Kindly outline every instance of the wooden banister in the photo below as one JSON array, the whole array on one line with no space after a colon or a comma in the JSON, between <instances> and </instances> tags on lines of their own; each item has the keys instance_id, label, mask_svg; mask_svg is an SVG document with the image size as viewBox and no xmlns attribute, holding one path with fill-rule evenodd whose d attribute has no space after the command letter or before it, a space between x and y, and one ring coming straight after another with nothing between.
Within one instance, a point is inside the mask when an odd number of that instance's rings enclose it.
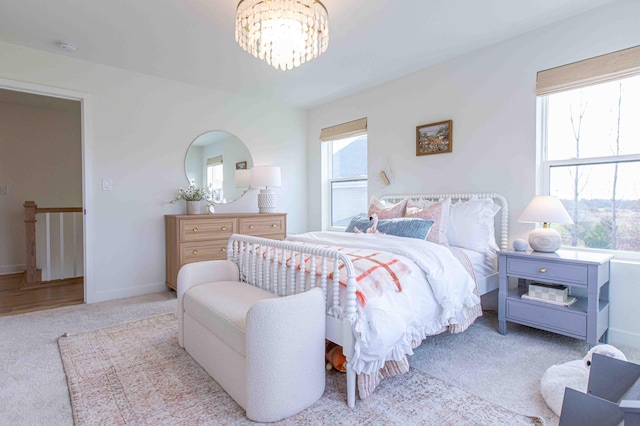
<instances>
[{"instance_id":1,"label":"wooden banister","mask_svg":"<svg viewBox=\"0 0 640 426\"><path fill-rule=\"evenodd\" d=\"M36 226L35 228L37 206L34 201L26 201L23 205L25 209L25 216L24 223L25 221L26 241L26 280L28 285L32 285L37 282L36 273Z\"/></svg>"},{"instance_id":2,"label":"wooden banister","mask_svg":"<svg viewBox=\"0 0 640 426\"><path fill-rule=\"evenodd\" d=\"M38 283L36 260L36 214L41 213L62 213L83 212L83 207L65 207L43 208L38 208L34 201L26 201L23 205L25 209L25 218L26 254L26 281L27 285L33 285Z\"/></svg>"}]
</instances>

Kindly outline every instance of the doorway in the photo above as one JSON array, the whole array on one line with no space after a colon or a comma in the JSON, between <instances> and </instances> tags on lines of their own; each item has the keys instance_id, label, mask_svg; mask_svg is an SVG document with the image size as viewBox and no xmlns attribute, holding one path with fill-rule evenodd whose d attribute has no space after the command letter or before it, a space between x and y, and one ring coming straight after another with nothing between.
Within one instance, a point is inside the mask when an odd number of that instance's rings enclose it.
<instances>
[{"instance_id":1,"label":"doorway","mask_svg":"<svg viewBox=\"0 0 640 426\"><path fill-rule=\"evenodd\" d=\"M90 301L91 287L88 244L90 229L87 225L86 207L87 203L87 127L88 95L74 92L0 79L0 237L0 315L38 310L86 302ZM36 205L37 244L30 245L26 201L34 201ZM30 253L36 251L37 272L28 281L26 271ZM75 207L76 213L68 212Z\"/></svg>"}]
</instances>

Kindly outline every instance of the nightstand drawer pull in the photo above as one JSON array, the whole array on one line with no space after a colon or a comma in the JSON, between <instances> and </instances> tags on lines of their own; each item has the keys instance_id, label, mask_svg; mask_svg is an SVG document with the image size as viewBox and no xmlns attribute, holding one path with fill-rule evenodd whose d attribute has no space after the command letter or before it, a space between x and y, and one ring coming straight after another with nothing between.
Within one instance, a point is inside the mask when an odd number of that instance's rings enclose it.
<instances>
[{"instance_id":1,"label":"nightstand drawer pull","mask_svg":"<svg viewBox=\"0 0 640 426\"><path fill-rule=\"evenodd\" d=\"M226 226L222 226L221 229L222 231L226 231L227 227L226 229Z\"/></svg>"},{"instance_id":2,"label":"nightstand drawer pull","mask_svg":"<svg viewBox=\"0 0 640 426\"><path fill-rule=\"evenodd\" d=\"M254 225L250 225L249 227L250 229L254 229Z\"/></svg>"},{"instance_id":3,"label":"nightstand drawer pull","mask_svg":"<svg viewBox=\"0 0 640 426\"><path fill-rule=\"evenodd\" d=\"M221 249L222 252L226 252L227 249L224 247L222 248Z\"/></svg>"},{"instance_id":4,"label":"nightstand drawer pull","mask_svg":"<svg viewBox=\"0 0 640 426\"><path fill-rule=\"evenodd\" d=\"M547 271L547 269L543 267L544 268L540 268L539 271L541 273L546 273Z\"/></svg>"},{"instance_id":5,"label":"nightstand drawer pull","mask_svg":"<svg viewBox=\"0 0 640 426\"><path fill-rule=\"evenodd\" d=\"M193 253L195 255L199 254L198 253L198 250L193 250L192 254Z\"/></svg>"},{"instance_id":6,"label":"nightstand drawer pull","mask_svg":"<svg viewBox=\"0 0 640 426\"><path fill-rule=\"evenodd\" d=\"M276 228L277 226L277 224L272 224L272 226L271 224L272 228Z\"/></svg>"},{"instance_id":7,"label":"nightstand drawer pull","mask_svg":"<svg viewBox=\"0 0 640 426\"><path fill-rule=\"evenodd\" d=\"M196 227L194 227L193 230L193 232L198 232L198 228Z\"/></svg>"}]
</instances>

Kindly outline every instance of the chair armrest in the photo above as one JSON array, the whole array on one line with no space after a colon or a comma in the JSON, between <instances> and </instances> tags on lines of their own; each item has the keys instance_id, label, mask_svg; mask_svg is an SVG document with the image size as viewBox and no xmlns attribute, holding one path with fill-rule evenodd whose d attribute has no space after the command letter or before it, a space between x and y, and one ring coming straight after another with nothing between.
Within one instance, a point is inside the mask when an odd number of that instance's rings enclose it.
<instances>
[{"instance_id":1,"label":"chair armrest","mask_svg":"<svg viewBox=\"0 0 640 426\"><path fill-rule=\"evenodd\" d=\"M182 266L178 272L177 281L177 290L179 334L179 345L184 348L183 339L183 315L184 311L183 304L183 299L184 295L189 289L202 284L221 281L239 281L239 270L236 264L228 260L214 260L210 261L205 261L190 263Z\"/></svg>"}]
</instances>

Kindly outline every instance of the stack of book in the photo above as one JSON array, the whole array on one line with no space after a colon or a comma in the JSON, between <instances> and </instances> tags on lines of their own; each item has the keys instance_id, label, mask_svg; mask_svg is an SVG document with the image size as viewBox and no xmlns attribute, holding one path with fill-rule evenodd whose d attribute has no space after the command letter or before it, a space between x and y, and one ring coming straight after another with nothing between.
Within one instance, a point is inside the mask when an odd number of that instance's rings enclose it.
<instances>
[{"instance_id":1,"label":"stack of book","mask_svg":"<svg viewBox=\"0 0 640 426\"><path fill-rule=\"evenodd\" d=\"M522 298L558 305L563 306L569 306L575 302L577 298L568 295L568 289L566 286L546 284L533 282L529 284L528 293L523 294Z\"/></svg>"}]
</instances>

